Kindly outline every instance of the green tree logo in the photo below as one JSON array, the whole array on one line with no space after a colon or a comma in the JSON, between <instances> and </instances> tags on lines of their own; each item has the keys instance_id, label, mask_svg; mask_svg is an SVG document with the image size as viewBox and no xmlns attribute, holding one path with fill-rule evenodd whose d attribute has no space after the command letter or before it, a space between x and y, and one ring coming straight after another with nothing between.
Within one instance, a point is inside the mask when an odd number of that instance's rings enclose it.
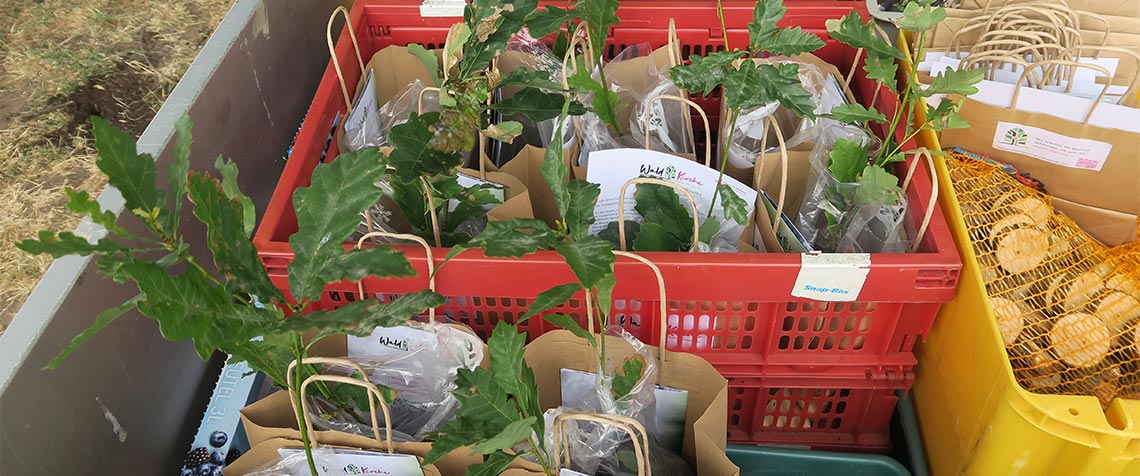
<instances>
[{"instance_id":1,"label":"green tree logo","mask_svg":"<svg viewBox=\"0 0 1140 476\"><path fill-rule=\"evenodd\" d=\"M1022 128L1012 128L1005 133L1005 142L1012 146L1025 146L1027 139L1027 134Z\"/></svg>"},{"instance_id":2,"label":"green tree logo","mask_svg":"<svg viewBox=\"0 0 1140 476\"><path fill-rule=\"evenodd\" d=\"M351 475L358 475L363 474L359 467L353 464L350 464L344 468L344 473Z\"/></svg>"}]
</instances>

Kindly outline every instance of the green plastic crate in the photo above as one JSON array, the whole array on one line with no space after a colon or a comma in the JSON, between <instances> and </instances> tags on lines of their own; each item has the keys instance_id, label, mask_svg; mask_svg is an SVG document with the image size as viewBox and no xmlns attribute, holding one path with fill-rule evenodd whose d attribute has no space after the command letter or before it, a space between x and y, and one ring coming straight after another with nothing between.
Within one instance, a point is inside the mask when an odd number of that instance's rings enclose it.
<instances>
[{"instance_id":1,"label":"green plastic crate","mask_svg":"<svg viewBox=\"0 0 1140 476\"><path fill-rule=\"evenodd\" d=\"M726 450L729 458L740 467L740 476L828 476L832 475L853 476L928 476L924 450L917 425L913 404L909 397L902 396L900 391L900 399L896 411L896 456L909 463L905 466L897 460L883 455L843 453L757 446L729 445Z\"/></svg>"}]
</instances>

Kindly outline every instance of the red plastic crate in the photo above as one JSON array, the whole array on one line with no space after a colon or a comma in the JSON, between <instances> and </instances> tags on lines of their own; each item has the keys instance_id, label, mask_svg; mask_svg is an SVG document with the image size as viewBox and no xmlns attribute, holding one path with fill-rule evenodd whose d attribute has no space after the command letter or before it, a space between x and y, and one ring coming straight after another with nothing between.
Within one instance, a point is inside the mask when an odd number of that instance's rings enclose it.
<instances>
[{"instance_id":1,"label":"red plastic crate","mask_svg":"<svg viewBox=\"0 0 1140 476\"><path fill-rule=\"evenodd\" d=\"M866 375L830 375L808 372L785 374L772 373L767 369L749 372L744 375L725 374L729 384L728 401L727 440L732 443L787 446L833 451L885 452L891 448L890 423L897 401L896 391L909 389L915 377L911 366L899 366L887 371L880 369L866 369ZM851 371L831 368L825 371L832 374Z\"/></svg>"},{"instance_id":2,"label":"red plastic crate","mask_svg":"<svg viewBox=\"0 0 1140 476\"><path fill-rule=\"evenodd\" d=\"M697 354L723 369L756 366L852 365L881 366L914 364L911 348L930 328L941 303L952 299L961 264L941 211L937 209L917 254L872 254L871 268L857 303L826 303L794 298L790 294L801 264L800 254L682 253L643 253L661 268L668 290L670 315L667 347ZM450 298L441 310L486 336L498 321L521 315L534 296L552 286L575 281L561 257L549 250L520 259L487 258L474 249L450 261L437 276L437 291ZM344 115L345 105L330 62L254 241L275 285L288 292L287 267L293 256L287 239L297 228L292 201L293 190L309 185L310 175L323 156L334 158L339 152L335 143L326 150L335 119ZM616 49L635 43L665 44L669 19L674 19L685 54L714 50L723 44L713 2L637 2L624 2L618 13L623 22L612 30L609 42ZM455 18L420 18L418 0L374 2L357 1L349 16L366 58L386 45L416 42L438 47ZM615 319L640 339L658 346L657 284L645 265L620 258L616 266ZM828 43L818 54L844 71L850 70L856 51L827 38L824 21L863 7L861 2L790 1L784 22L821 35ZM400 279L366 279L364 285L369 297L384 297L425 288L426 277ZM745 45L753 2L728 1L724 6L733 45ZM316 308L333 308L358 298L354 282L329 286ZM925 209L932 185L923 163L906 194L916 210ZM357 84L360 72L345 31L336 50L347 84ZM400 247L424 277L424 251L416 246ZM855 94L869 99L875 85L856 73ZM522 327L533 336L552 328L540 319L532 319ZM719 112L719 98L702 99L702 106L711 114ZM880 109L893 110L888 94L880 94ZM558 311L580 315L576 302ZM434 253L437 264L447 252L438 248Z\"/></svg>"}]
</instances>

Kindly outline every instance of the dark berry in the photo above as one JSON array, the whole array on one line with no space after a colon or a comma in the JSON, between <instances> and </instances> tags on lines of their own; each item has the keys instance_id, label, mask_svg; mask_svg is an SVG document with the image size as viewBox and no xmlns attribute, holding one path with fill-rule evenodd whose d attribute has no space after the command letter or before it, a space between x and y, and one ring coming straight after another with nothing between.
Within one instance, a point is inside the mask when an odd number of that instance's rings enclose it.
<instances>
[{"instance_id":1,"label":"dark berry","mask_svg":"<svg viewBox=\"0 0 1140 476\"><path fill-rule=\"evenodd\" d=\"M214 465L220 466L224 464L225 460L225 454L220 451L215 451L211 453L209 462Z\"/></svg>"},{"instance_id":2,"label":"dark berry","mask_svg":"<svg viewBox=\"0 0 1140 476\"><path fill-rule=\"evenodd\" d=\"M215 466L207 462L202 464L197 468L196 472L196 476L212 476L213 470Z\"/></svg>"},{"instance_id":3,"label":"dark berry","mask_svg":"<svg viewBox=\"0 0 1140 476\"><path fill-rule=\"evenodd\" d=\"M226 444L228 437L226 433L221 431L216 431L211 434L209 440L210 445L215 448L219 448Z\"/></svg>"},{"instance_id":4,"label":"dark berry","mask_svg":"<svg viewBox=\"0 0 1140 476\"><path fill-rule=\"evenodd\" d=\"M194 449L188 453L186 458L184 461L184 467L189 468L196 469L202 464L208 462L210 457L209 451L205 448L200 447Z\"/></svg>"},{"instance_id":5,"label":"dark berry","mask_svg":"<svg viewBox=\"0 0 1140 476\"><path fill-rule=\"evenodd\" d=\"M240 457L242 453L238 449L231 448L228 452L226 456L225 465L229 465L235 461Z\"/></svg>"},{"instance_id":6,"label":"dark berry","mask_svg":"<svg viewBox=\"0 0 1140 476\"><path fill-rule=\"evenodd\" d=\"M187 467L183 467L181 471L179 476L196 476L195 471L196 470Z\"/></svg>"},{"instance_id":7,"label":"dark berry","mask_svg":"<svg viewBox=\"0 0 1140 476\"><path fill-rule=\"evenodd\" d=\"M212 471L211 476L223 476L223 471L222 473L223 467L221 466L214 466L213 469L213 473Z\"/></svg>"}]
</instances>

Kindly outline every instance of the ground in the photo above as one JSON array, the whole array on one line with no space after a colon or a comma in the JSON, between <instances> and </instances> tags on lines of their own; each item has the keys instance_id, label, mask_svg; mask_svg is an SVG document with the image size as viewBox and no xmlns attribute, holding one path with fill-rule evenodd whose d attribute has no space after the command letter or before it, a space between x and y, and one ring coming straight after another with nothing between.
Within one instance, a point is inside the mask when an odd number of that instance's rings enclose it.
<instances>
[{"instance_id":1,"label":"ground","mask_svg":"<svg viewBox=\"0 0 1140 476\"><path fill-rule=\"evenodd\" d=\"M106 182L95 166L89 117L98 114L137 136L144 129L230 6L233 0L183 0L175 2L160 0L1 0L0 5L0 333L8 324L51 262L49 257L27 255L12 245L44 229L71 230L78 224L78 217L65 209L67 187L99 194Z\"/></svg>"}]
</instances>

